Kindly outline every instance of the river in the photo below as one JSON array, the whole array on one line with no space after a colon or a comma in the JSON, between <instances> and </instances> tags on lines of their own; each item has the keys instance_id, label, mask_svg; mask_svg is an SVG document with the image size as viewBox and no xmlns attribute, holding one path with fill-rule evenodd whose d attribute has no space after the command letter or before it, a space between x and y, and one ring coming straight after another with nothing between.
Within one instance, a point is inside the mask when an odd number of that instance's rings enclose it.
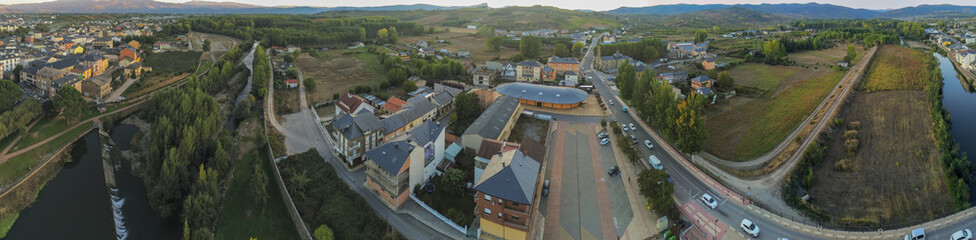
<instances>
[{"instance_id":1,"label":"river","mask_svg":"<svg viewBox=\"0 0 976 240\"><path fill-rule=\"evenodd\" d=\"M100 155L102 147L97 133L93 131L76 142L72 148L72 161L67 163L54 179L48 182L39 193L34 204L21 212L5 239L179 239L181 234L181 225L174 220L162 219L153 211L148 203L146 190L141 180L130 173L129 161L123 161L123 166L115 174L118 190L106 187ZM119 150L131 148L130 141L139 130L133 125L119 125L113 129L111 136L116 145L111 152L112 158L120 158Z\"/></svg>"},{"instance_id":2,"label":"river","mask_svg":"<svg viewBox=\"0 0 976 240\"><path fill-rule=\"evenodd\" d=\"M961 81L962 76L957 73L951 61L947 58L938 53L932 53L938 60L943 79L943 105L948 112L952 123L950 132L956 142L957 142L960 152L965 153L976 153L976 126L972 125L976 122L976 112L973 108L976 104L976 93L968 92L964 81ZM971 201L976 200L976 184L970 184ZM968 154L971 162L976 166L976 156Z\"/></svg>"}]
</instances>

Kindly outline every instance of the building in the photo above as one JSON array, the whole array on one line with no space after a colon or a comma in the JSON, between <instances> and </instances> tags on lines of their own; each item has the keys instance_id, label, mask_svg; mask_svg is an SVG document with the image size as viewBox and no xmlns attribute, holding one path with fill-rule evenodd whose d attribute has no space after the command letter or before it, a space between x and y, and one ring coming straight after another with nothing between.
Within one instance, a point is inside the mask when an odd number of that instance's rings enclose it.
<instances>
[{"instance_id":1,"label":"building","mask_svg":"<svg viewBox=\"0 0 976 240\"><path fill-rule=\"evenodd\" d=\"M461 137L461 145L467 149L475 150L479 149L481 142L485 139L490 139L497 140L506 139L519 116L521 112L521 104L517 98L506 96L501 96L496 99L485 110L466 130Z\"/></svg>"},{"instance_id":2,"label":"building","mask_svg":"<svg viewBox=\"0 0 976 240\"><path fill-rule=\"evenodd\" d=\"M109 74L104 74L89 79L82 82L82 92L85 97L96 99L103 99L111 94L112 88L110 84L111 80Z\"/></svg>"},{"instance_id":3,"label":"building","mask_svg":"<svg viewBox=\"0 0 976 240\"><path fill-rule=\"evenodd\" d=\"M477 209L475 214L480 220L482 234L501 239L528 239L532 223L531 216L535 209L534 201L538 193L540 166L539 162L517 150L511 150L493 155L474 187L477 192L474 199Z\"/></svg>"},{"instance_id":4,"label":"building","mask_svg":"<svg viewBox=\"0 0 976 240\"><path fill-rule=\"evenodd\" d=\"M523 82L535 82L541 79L542 70L543 66L539 62L532 60L527 60L519 63L516 68L516 80Z\"/></svg>"},{"instance_id":5,"label":"building","mask_svg":"<svg viewBox=\"0 0 976 240\"><path fill-rule=\"evenodd\" d=\"M383 142L388 142L393 140L399 136L405 134L425 121L432 121L437 113L437 106L427 99L427 95L418 95L408 99L401 111L393 115L382 120L385 130L383 138Z\"/></svg>"},{"instance_id":6,"label":"building","mask_svg":"<svg viewBox=\"0 0 976 240\"><path fill-rule=\"evenodd\" d=\"M390 113L394 113L398 112L402 109L403 105L407 104L407 102L394 96L395 97L390 97L382 107L384 109L390 112Z\"/></svg>"},{"instance_id":7,"label":"building","mask_svg":"<svg viewBox=\"0 0 976 240\"><path fill-rule=\"evenodd\" d=\"M699 94L707 96L714 93L711 89L714 85L715 80L711 79L706 75L702 75L691 79L691 85L694 90Z\"/></svg>"},{"instance_id":8,"label":"building","mask_svg":"<svg viewBox=\"0 0 976 240\"><path fill-rule=\"evenodd\" d=\"M672 84L675 83L686 82L688 79L688 72L686 71L679 71L677 72L672 72L662 73L658 75L658 78Z\"/></svg>"},{"instance_id":9,"label":"building","mask_svg":"<svg viewBox=\"0 0 976 240\"><path fill-rule=\"evenodd\" d=\"M505 96L513 97L519 100L521 104L531 106L560 109L568 109L578 106L590 96L584 91L579 89L549 86L521 83L506 83L495 88L495 91Z\"/></svg>"},{"instance_id":10,"label":"building","mask_svg":"<svg viewBox=\"0 0 976 240\"><path fill-rule=\"evenodd\" d=\"M285 83L288 88L297 88L299 84L298 80L294 79L287 79L289 80L285 80Z\"/></svg>"},{"instance_id":11,"label":"building","mask_svg":"<svg viewBox=\"0 0 976 240\"><path fill-rule=\"evenodd\" d=\"M379 194L382 199L395 209L406 200L414 187L422 184L438 173L437 167L444 163L445 145L445 127L435 122L427 121L414 129L406 136L379 146L365 153L368 160L366 164L367 170L367 185Z\"/></svg>"},{"instance_id":12,"label":"building","mask_svg":"<svg viewBox=\"0 0 976 240\"><path fill-rule=\"evenodd\" d=\"M474 72L473 73L473 83L475 86L482 87L492 87L490 86L494 83L495 77L495 72L488 70L479 70Z\"/></svg>"},{"instance_id":13,"label":"building","mask_svg":"<svg viewBox=\"0 0 976 240\"><path fill-rule=\"evenodd\" d=\"M452 112L454 109L455 103L454 99L456 95L450 91L437 91L429 97L430 101L436 106L436 113L435 118L440 119L446 116L446 114Z\"/></svg>"},{"instance_id":14,"label":"building","mask_svg":"<svg viewBox=\"0 0 976 240\"><path fill-rule=\"evenodd\" d=\"M580 62L575 58L568 58L550 57L546 65L548 67L552 68L555 72L559 74L563 74L566 72L580 72Z\"/></svg>"},{"instance_id":15,"label":"building","mask_svg":"<svg viewBox=\"0 0 976 240\"><path fill-rule=\"evenodd\" d=\"M359 96L346 93L336 100L335 105L335 116L339 116L344 113L345 114L353 114L361 112L362 110L366 110L370 112L374 112L375 108L366 102L366 100Z\"/></svg>"},{"instance_id":16,"label":"building","mask_svg":"<svg viewBox=\"0 0 976 240\"><path fill-rule=\"evenodd\" d=\"M622 64L628 62L632 60L632 58L624 55L618 52L610 56L602 56L595 59L594 63L594 67L601 71L610 72L614 72Z\"/></svg>"},{"instance_id":17,"label":"building","mask_svg":"<svg viewBox=\"0 0 976 240\"><path fill-rule=\"evenodd\" d=\"M540 80L543 82L547 83L551 83L555 81L556 79L556 72L553 68L549 67L543 67L541 71L540 70L541 76Z\"/></svg>"},{"instance_id":18,"label":"building","mask_svg":"<svg viewBox=\"0 0 976 240\"><path fill-rule=\"evenodd\" d=\"M703 60L701 64L705 70L711 70L716 68L716 63L715 61L710 59L705 59L707 60Z\"/></svg>"},{"instance_id":19,"label":"building","mask_svg":"<svg viewBox=\"0 0 976 240\"><path fill-rule=\"evenodd\" d=\"M142 46L141 45L138 41L132 40L127 43L130 47L137 49L138 49Z\"/></svg>"},{"instance_id":20,"label":"building","mask_svg":"<svg viewBox=\"0 0 976 240\"><path fill-rule=\"evenodd\" d=\"M407 61L411 60L411 56L410 52L397 52L396 55L403 61Z\"/></svg>"},{"instance_id":21,"label":"building","mask_svg":"<svg viewBox=\"0 0 976 240\"><path fill-rule=\"evenodd\" d=\"M13 71L16 67L16 66L21 64L21 57L15 54L7 54L5 55L0 55L0 75Z\"/></svg>"},{"instance_id":22,"label":"building","mask_svg":"<svg viewBox=\"0 0 976 240\"><path fill-rule=\"evenodd\" d=\"M138 78L143 72L147 72L152 70L152 68L150 67L146 67L142 66L142 64L138 62L127 65L123 69L123 75L128 78Z\"/></svg>"},{"instance_id":23,"label":"building","mask_svg":"<svg viewBox=\"0 0 976 240\"><path fill-rule=\"evenodd\" d=\"M124 66L126 66L132 63L142 62L138 54L134 48L124 48L119 51L119 65Z\"/></svg>"},{"instance_id":24,"label":"building","mask_svg":"<svg viewBox=\"0 0 976 240\"><path fill-rule=\"evenodd\" d=\"M848 61L844 61L842 60L838 62L838 66L841 67L849 67L849 63Z\"/></svg>"},{"instance_id":25,"label":"building","mask_svg":"<svg viewBox=\"0 0 976 240\"><path fill-rule=\"evenodd\" d=\"M459 50L457 53L458 57L463 58L470 58L471 56L471 55L470 51L466 50Z\"/></svg>"},{"instance_id":26,"label":"building","mask_svg":"<svg viewBox=\"0 0 976 240\"><path fill-rule=\"evenodd\" d=\"M428 48L429 46L429 45L426 41L422 40L419 40L417 44L418 47L421 48Z\"/></svg>"},{"instance_id":27,"label":"building","mask_svg":"<svg viewBox=\"0 0 976 240\"><path fill-rule=\"evenodd\" d=\"M382 142L381 140L384 132L384 125L369 111L363 111L356 115L350 114L343 114L336 118L327 128L331 134L334 150L347 165L354 166L362 163L361 156L367 151L374 148Z\"/></svg>"},{"instance_id":28,"label":"building","mask_svg":"<svg viewBox=\"0 0 976 240\"><path fill-rule=\"evenodd\" d=\"M103 37L104 38L99 38L92 41L92 47L99 48L113 48L114 46L114 42L111 38Z\"/></svg>"},{"instance_id":29,"label":"building","mask_svg":"<svg viewBox=\"0 0 976 240\"><path fill-rule=\"evenodd\" d=\"M564 86L575 87L580 84L579 83L579 75L575 72L570 71L564 73L564 79L561 83L560 86Z\"/></svg>"}]
</instances>

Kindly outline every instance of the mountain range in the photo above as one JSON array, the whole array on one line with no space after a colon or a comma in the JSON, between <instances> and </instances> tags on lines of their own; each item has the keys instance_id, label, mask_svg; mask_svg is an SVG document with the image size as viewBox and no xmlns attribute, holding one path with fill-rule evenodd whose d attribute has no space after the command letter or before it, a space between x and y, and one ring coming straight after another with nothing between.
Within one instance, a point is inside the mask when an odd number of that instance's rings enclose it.
<instances>
[{"instance_id":1,"label":"mountain range","mask_svg":"<svg viewBox=\"0 0 976 240\"><path fill-rule=\"evenodd\" d=\"M47 2L18 4L0 4L0 13L18 12L35 13L149 13L182 14L308 14L335 11L400 11L423 10L442 10L477 7L487 7L487 3L473 6L440 6L425 4L381 6L373 7L323 7L301 6L277 6L273 7L245 4L226 1L220 2L195 0L183 3L171 3L152 0L56 0ZM686 4L661 5L642 7L623 7L603 12L612 15L660 15L664 16L684 14L707 10L738 9L746 9L768 14L774 14L789 18L902 18L935 16L976 15L976 6L936 5L924 5L888 10L859 9L829 4L809 3L802 4L792 3L785 4L706 4L702 5ZM579 11L590 12L589 10L577 10Z\"/></svg>"}]
</instances>

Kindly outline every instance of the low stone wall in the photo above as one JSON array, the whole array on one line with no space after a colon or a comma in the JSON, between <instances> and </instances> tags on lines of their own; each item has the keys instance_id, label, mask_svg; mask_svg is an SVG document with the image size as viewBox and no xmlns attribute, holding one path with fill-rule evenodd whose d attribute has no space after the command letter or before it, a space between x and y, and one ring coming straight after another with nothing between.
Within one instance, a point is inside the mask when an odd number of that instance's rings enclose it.
<instances>
[{"instance_id":1,"label":"low stone wall","mask_svg":"<svg viewBox=\"0 0 976 240\"><path fill-rule=\"evenodd\" d=\"M275 182L279 189L280 194L285 203L286 207L300 237L304 240L312 240L312 236L308 229L308 227L304 222L293 201L288 190L285 186L278 167L275 162L273 150L272 149L268 137L267 114L263 114L264 126L266 142L266 146L269 154L267 157L271 164L273 173L275 177Z\"/></svg>"}]
</instances>

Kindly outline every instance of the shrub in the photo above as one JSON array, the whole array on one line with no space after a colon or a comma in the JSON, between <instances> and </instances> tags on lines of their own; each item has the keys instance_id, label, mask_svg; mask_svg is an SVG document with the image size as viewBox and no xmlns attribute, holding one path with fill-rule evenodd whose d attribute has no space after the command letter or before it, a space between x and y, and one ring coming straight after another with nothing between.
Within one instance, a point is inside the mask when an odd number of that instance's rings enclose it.
<instances>
[{"instance_id":1,"label":"shrub","mask_svg":"<svg viewBox=\"0 0 976 240\"><path fill-rule=\"evenodd\" d=\"M859 141L856 139L849 139L845 140L844 145L845 149L850 156L854 156L856 153L859 147Z\"/></svg>"},{"instance_id":2,"label":"shrub","mask_svg":"<svg viewBox=\"0 0 976 240\"><path fill-rule=\"evenodd\" d=\"M860 128L861 124L859 121L853 121L848 124L848 129L853 129L855 130Z\"/></svg>"},{"instance_id":3,"label":"shrub","mask_svg":"<svg viewBox=\"0 0 976 240\"><path fill-rule=\"evenodd\" d=\"M835 127L842 126L844 121L844 119L842 118L835 118L833 122L833 124Z\"/></svg>"},{"instance_id":4,"label":"shrub","mask_svg":"<svg viewBox=\"0 0 976 240\"><path fill-rule=\"evenodd\" d=\"M836 162L835 163L832 169L835 171L846 172L850 172L854 170L854 165L852 160L848 158L846 158L840 160Z\"/></svg>"},{"instance_id":5,"label":"shrub","mask_svg":"<svg viewBox=\"0 0 976 240\"><path fill-rule=\"evenodd\" d=\"M858 135L858 131L856 130L848 130L844 132L843 137L845 139L857 139Z\"/></svg>"}]
</instances>

